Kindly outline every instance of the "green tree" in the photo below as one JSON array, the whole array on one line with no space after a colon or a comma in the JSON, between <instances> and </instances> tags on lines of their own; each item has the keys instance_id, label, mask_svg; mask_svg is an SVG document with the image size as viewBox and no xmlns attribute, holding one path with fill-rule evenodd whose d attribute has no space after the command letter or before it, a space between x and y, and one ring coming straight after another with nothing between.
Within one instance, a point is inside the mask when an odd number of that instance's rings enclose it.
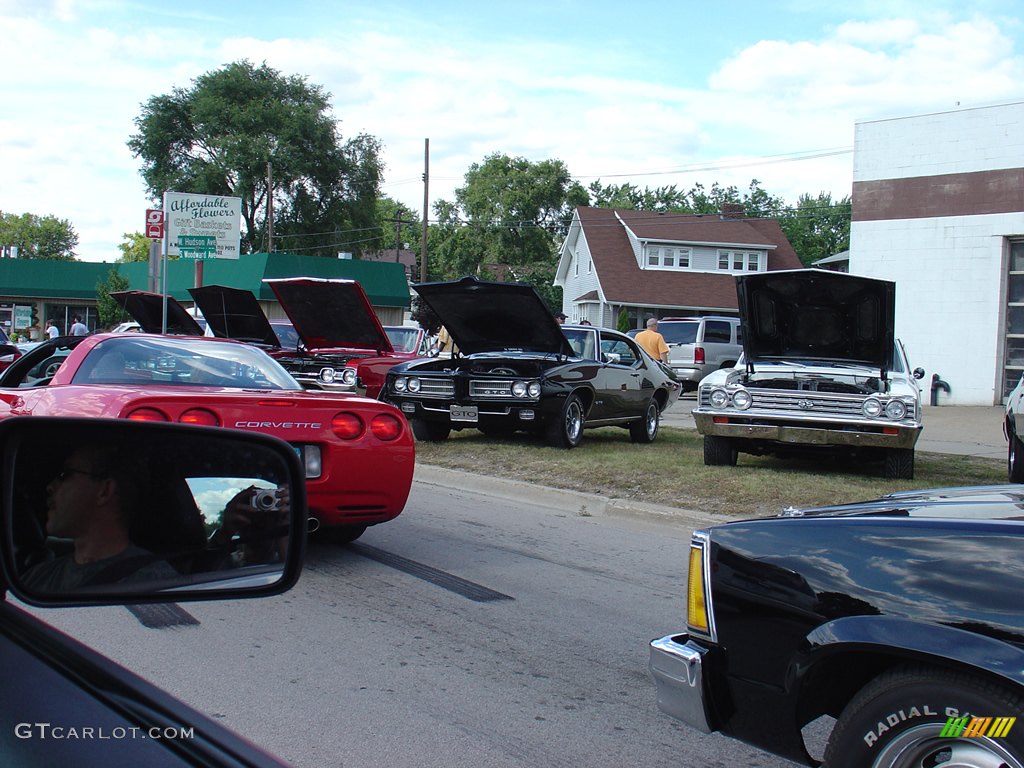
<instances>
[{"instance_id":1,"label":"green tree","mask_svg":"<svg viewBox=\"0 0 1024 768\"><path fill-rule=\"evenodd\" d=\"M198 77L188 89L176 88L169 94L149 98L135 122L139 132L129 138L128 147L142 162L141 172L152 199L159 200L165 190L240 197L243 222L242 251L251 252L266 248L269 235L266 216L268 194L273 194L273 240L275 249L333 256L344 249L358 254L365 248L366 234L377 226L376 204L382 172L379 140L363 133L344 142L330 113L330 93L298 76L286 76L267 66L238 61Z\"/></svg>"},{"instance_id":2,"label":"green tree","mask_svg":"<svg viewBox=\"0 0 1024 768\"><path fill-rule=\"evenodd\" d=\"M804 266L816 261L849 249L852 199L848 196L834 202L830 193L820 192L815 198L807 194L801 195L795 207L787 209L779 220L780 225Z\"/></svg>"},{"instance_id":3,"label":"green tree","mask_svg":"<svg viewBox=\"0 0 1024 768\"><path fill-rule=\"evenodd\" d=\"M531 283L554 311L561 308L560 290L551 285L557 261L558 246L570 223L575 205L588 204L589 197L585 189L572 179L565 164L558 160L532 161L496 153L469 167L462 186L455 191L455 202L439 201L435 206L437 236L429 244L430 273L446 278L455 278L467 274Z\"/></svg>"},{"instance_id":4,"label":"green tree","mask_svg":"<svg viewBox=\"0 0 1024 768\"><path fill-rule=\"evenodd\" d=\"M631 325L627 309L623 307L618 314L616 326L618 331L625 333L631 329Z\"/></svg>"},{"instance_id":5,"label":"green tree","mask_svg":"<svg viewBox=\"0 0 1024 768\"><path fill-rule=\"evenodd\" d=\"M149 258L151 240L145 237L142 233L135 232L122 234L122 242L117 245L122 255L118 260L121 263L144 262L148 262Z\"/></svg>"},{"instance_id":6,"label":"green tree","mask_svg":"<svg viewBox=\"0 0 1024 768\"><path fill-rule=\"evenodd\" d=\"M75 260L75 249L78 244L79 238L69 221L51 215L41 216L29 213L19 214L0 213L0 246L18 248L18 258L69 261Z\"/></svg>"},{"instance_id":7,"label":"green tree","mask_svg":"<svg viewBox=\"0 0 1024 768\"><path fill-rule=\"evenodd\" d=\"M128 279L119 273L116 267L108 271L106 279L97 283L96 289L97 297L98 327L107 328L115 325L120 322L124 313L119 304L109 295L113 292L127 290L130 286Z\"/></svg>"}]
</instances>

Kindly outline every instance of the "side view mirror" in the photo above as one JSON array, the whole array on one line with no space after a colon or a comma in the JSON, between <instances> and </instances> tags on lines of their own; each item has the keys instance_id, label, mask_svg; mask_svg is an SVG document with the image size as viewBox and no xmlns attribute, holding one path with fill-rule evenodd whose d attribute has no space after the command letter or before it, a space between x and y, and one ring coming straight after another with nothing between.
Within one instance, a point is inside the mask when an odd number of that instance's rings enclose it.
<instances>
[{"instance_id":1,"label":"side view mirror","mask_svg":"<svg viewBox=\"0 0 1024 768\"><path fill-rule=\"evenodd\" d=\"M913 378L918 379L918 380L923 379L926 374L925 370L922 367L918 367L913 370L912 374Z\"/></svg>"},{"instance_id":2,"label":"side view mirror","mask_svg":"<svg viewBox=\"0 0 1024 768\"><path fill-rule=\"evenodd\" d=\"M0 584L25 602L42 607L220 599L272 595L288 590L298 578L305 547L307 512L303 474L293 447L275 437L215 428L121 420L30 417L0 421L0 468L3 526L0 547Z\"/></svg>"},{"instance_id":3,"label":"side view mirror","mask_svg":"<svg viewBox=\"0 0 1024 768\"><path fill-rule=\"evenodd\" d=\"M607 364L619 364L621 361L621 355L618 353L605 353L602 355L603 361Z\"/></svg>"}]
</instances>

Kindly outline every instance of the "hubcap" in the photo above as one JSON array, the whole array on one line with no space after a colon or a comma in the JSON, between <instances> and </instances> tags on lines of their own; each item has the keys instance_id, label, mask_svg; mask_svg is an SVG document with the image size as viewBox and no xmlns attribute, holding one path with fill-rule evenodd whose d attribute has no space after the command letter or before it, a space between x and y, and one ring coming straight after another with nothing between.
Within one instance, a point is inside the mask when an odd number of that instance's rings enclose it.
<instances>
[{"instance_id":1,"label":"hubcap","mask_svg":"<svg viewBox=\"0 0 1024 768\"><path fill-rule=\"evenodd\" d=\"M647 425L646 423L648 437L652 438L656 435L658 427L658 419L659 415L657 407L652 405L648 410L647 419Z\"/></svg>"},{"instance_id":2,"label":"hubcap","mask_svg":"<svg viewBox=\"0 0 1024 768\"><path fill-rule=\"evenodd\" d=\"M983 737L967 739L945 738L938 736L944 725L932 723L913 728L900 735L879 754L873 764L874 768L890 767L897 768L999 768L1024 768L997 740Z\"/></svg>"},{"instance_id":3,"label":"hubcap","mask_svg":"<svg viewBox=\"0 0 1024 768\"><path fill-rule=\"evenodd\" d=\"M582 428L582 411L578 403L572 402L567 409L565 427L566 435L570 442L575 442L579 438Z\"/></svg>"}]
</instances>

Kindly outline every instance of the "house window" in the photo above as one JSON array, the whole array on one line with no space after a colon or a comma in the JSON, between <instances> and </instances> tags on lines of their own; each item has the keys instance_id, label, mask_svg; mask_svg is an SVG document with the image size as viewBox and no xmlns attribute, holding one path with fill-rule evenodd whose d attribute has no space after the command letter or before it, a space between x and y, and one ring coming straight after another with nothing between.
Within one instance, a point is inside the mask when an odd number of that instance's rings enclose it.
<instances>
[{"instance_id":1,"label":"house window","mask_svg":"<svg viewBox=\"0 0 1024 768\"><path fill-rule=\"evenodd\" d=\"M645 268L654 269L677 270L688 269L690 266L691 252L689 248L680 248L647 244L645 248Z\"/></svg>"},{"instance_id":2,"label":"house window","mask_svg":"<svg viewBox=\"0 0 1024 768\"><path fill-rule=\"evenodd\" d=\"M718 266L719 270L736 272L749 271L753 272L760 271L761 256L760 252L728 251L719 251Z\"/></svg>"}]
</instances>

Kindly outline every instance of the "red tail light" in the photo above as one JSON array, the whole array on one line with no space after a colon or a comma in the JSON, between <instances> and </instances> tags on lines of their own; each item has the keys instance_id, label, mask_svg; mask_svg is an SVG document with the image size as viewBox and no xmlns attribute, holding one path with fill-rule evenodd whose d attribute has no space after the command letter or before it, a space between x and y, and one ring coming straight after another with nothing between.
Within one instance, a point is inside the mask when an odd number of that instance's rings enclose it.
<instances>
[{"instance_id":1,"label":"red tail light","mask_svg":"<svg viewBox=\"0 0 1024 768\"><path fill-rule=\"evenodd\" d=\"M155 408L144 407L127 414L127 419L139 421L158 422L169 421L168 417L162 412Z\"/></svg>"},{"instance_id":2,"label":"red tail light","mask_svg":"<svg viewBox=\"0 0 1024 768\"><path fill-rule=\"evenodd\" d=\"M340 438L344 440L352 440L361 436L364 431L364 424L362 420L357 414L343 412L335 415L332 421L332 431Z\"/></svg>"},{"instance_id":3,"label":"red tail light","mask_svg":"<svg viewBox=\"0 0 1024 768\"><path fill-rule=\"evenodd\" d=\"M701 365L705 364L705 350L701 347L698 346L694 348L694 363Z\"/></svg>"},{"instance_id":4,"label":"red tail light","mask_svg":"<svg viewBox=\"0 0 1024 768\"><path fill-rule=\"evenodd\" d=\"M374 436L383 441L392 441L398 438L402 433L402 424L400 420L391 414L379 414L370 421L370 429Z\"/></svg>"},{"instance_id":5,"label":"red tail light","mask_svg":"<svg viewBox=\"0 0 1024 768\"><path fill-rule=\"evenodd\" d=\"M221 426L220 419L212 412L204 409L194 408L182 413L178 420L180 423L207 426L213 426L217 427Z\"/></svg>"}]
</instances>

